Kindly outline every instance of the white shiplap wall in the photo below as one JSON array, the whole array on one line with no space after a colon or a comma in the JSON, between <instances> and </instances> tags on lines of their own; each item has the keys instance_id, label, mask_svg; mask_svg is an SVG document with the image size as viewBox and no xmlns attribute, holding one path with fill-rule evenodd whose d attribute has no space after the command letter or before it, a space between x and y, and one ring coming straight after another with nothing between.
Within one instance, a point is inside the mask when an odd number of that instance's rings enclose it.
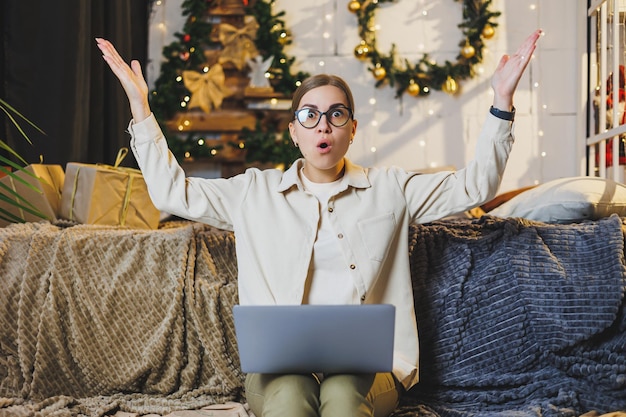
<instances>
[{"instance_id":1,"label":"white shiplap wall","mask_svg":"<svg viewBox=\"0 0 626 417\"><path fill-rule=\"evenodd\" d=\"M392 87L376 88L366 64L355 59L352 51L359 41L355 16L347 10L347 0L314 0L305 2L277 0L274 8L286 11L285 20L294 40L287 52L296 58L298 68L311 73L328 72L337 74L349 80L357 103L356 118L360 121L357 136L348 156L356 162L365 165L396 165L409 169L452 165L460 169L472 157L477 137L491 102L490 77L501 55L513 52L526 36L536 28L542 28L545 34L526 73L520 83L515 101L517 112L515 127L516 143L505 174L501 191L580 174L584 152L579 140L581 101L582 54L579 49L585 30L584 14L578 9L585 6L571 0L493 0L493 9L501 11L495 36L488 42L479 76L462 84L462 93L453 97L437 90L426 98L414 98L407 95L401 101L395 98ZM426 52L439 62L455 59L461 34L456 25L461 21L461 2L449 0L406 0L381 6L377 14L379 50L386 52L395 42L400 56L414 61ZM150 29L150 60L147 71L150 84L158 75L162 47L173 41L172 34L182 29L181 0L162 0L152 13Z\"/></svg>"}]
</instances>

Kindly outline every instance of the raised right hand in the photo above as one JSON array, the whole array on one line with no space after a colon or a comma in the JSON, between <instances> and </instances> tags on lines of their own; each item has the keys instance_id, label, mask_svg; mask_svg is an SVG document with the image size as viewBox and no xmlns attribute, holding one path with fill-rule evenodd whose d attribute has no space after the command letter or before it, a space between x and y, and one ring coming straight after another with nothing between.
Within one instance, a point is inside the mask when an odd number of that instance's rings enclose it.
<instances>
[{"instance_id":1,"label":"raised right hand","mask_svg":"<svg viewBox=\"0 0 626 417\"><path fill-rule=\"evenodd\" d=\"M143 75L140 63L136 60L132 60L130 66L124 61L111 43L107 40L100 38L96 38L97 45L103 54L103 58L107 63L120 82L128 98L134 121L139 122L147 118L151 114L151 110L149 106L148 95L149 90L145 79Z\"/></svg>"}]
</instances>

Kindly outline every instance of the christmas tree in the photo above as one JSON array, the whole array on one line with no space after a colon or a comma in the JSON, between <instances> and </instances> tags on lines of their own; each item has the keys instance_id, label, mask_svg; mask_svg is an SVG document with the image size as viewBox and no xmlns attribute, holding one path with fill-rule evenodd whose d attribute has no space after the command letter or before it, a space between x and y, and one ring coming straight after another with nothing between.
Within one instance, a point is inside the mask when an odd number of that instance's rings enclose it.
<instances>
[{"instance_id":1,"label":"christmas tree","mask_svg":"<svg viewBox=\"0 0 626 417\"><path fill-rule=\"evenodd\" d=\"M285 49L292 41L284 21L285 12L273 12L274 0L185 0L182 5L186 21L181 32L175 33L175 41L163 48L164 61L150 98L154 113L166 134L170 148L179 161L203 157L224 161L244 159L248 161L288 165L299 156L297 149L293 146L286 131L286 124L291 118L284 106L278 108L272 104L287 101L299 84L308 74L291 70L295 59L286 55Z\"/></svg>"}]
</instances>

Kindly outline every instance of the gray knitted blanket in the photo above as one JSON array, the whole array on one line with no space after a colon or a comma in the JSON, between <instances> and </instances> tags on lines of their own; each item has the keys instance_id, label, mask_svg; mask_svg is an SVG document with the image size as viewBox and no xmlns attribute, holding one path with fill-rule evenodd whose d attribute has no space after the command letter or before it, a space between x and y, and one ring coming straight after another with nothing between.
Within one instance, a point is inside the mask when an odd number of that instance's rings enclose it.
<instances>
[{"instance_id":1,"label":"gray knitted blanket","mask_svg":"<svg viewBox=\"0 0 626 417\"><path fill-rule=\"evenodd\" d=\"M234 235L199 224L183 222L163 225L158 231L143 231L84 225L68 227L40 223L0 228L0 416L103 416L123 412L165 415L175 410L193 409L229 401L245 401L230 310L237 301ZM577 225L549 225L485 217L478 221L444 222L412 226L410 255L421 344L421 382L404 396L395 416L576 416L592 409L601 412L626 409L626 317L624 302L624 241L621 219L615 217Z\"/></svg>"},{"instance_id":2,"label":"gray knitted blanket","mask_svg":"<svg viewBox=\"0 0 626 417\"><path fill-rule=\"evenodd\" d=\"M421 361L421 382L407 394L395 416L578 416L591 410L606 412L626 409L626 314L623 234L619 217L575 225L548 225L513 219L501 220L485 217L479 221L454 223L446 222L414 227L411 245L411 256L416 312L419 325Z\"/></svg>"}]
</instances>

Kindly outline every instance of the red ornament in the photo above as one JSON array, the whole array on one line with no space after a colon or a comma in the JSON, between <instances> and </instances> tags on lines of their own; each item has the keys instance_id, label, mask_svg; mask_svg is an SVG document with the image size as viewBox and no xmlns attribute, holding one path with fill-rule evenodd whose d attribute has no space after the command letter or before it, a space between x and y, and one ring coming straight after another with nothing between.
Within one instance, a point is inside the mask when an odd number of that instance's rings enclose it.
<instances>
[{"instance_id":1,"label":"red ornament","mask_svg":"<svg viewBox=\"0 0 626 417\"><path fill-rule=\"evenodd\" d=\"M191 40L191 36L189 34L185 34L183 37L183 41L185 42L189 42Z\"/></svg>"}]
</instances>

